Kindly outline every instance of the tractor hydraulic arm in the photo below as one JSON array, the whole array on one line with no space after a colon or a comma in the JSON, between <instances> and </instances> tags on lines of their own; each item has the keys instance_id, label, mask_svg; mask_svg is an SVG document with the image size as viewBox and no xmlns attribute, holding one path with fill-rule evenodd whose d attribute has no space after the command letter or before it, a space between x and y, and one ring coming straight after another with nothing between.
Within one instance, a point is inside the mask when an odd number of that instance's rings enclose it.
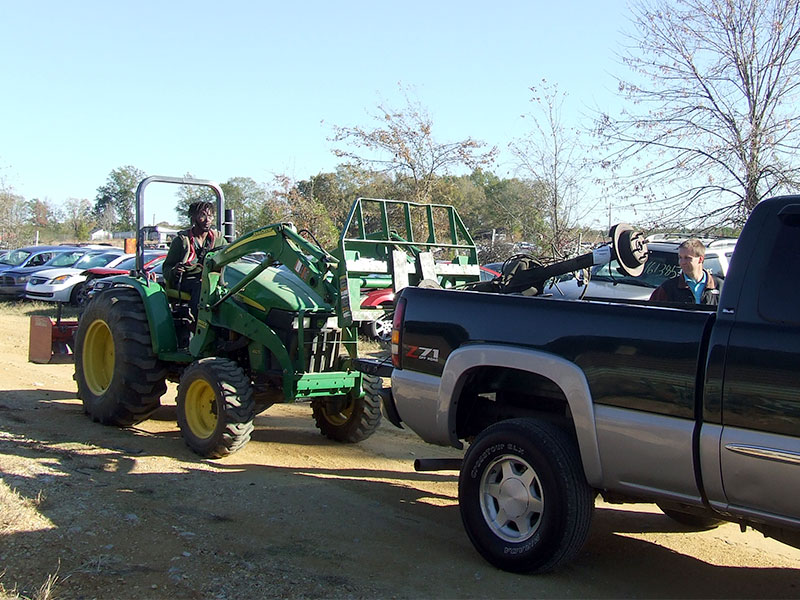
<instances>
[{"instance_id":1,"label":"tractor hydraulic arm","mask_svg":"<svg viewBox=\"0 0 800 600\"><path fill-rule=\"evenodd\" d=\"M329 302L333 301L338 293L334 275L338 266L338 261L323 249L302 237L290 223L279 223L266 226L248 233L218 251L208 255L205 262L206 272L219 272L226 265L252 253L263 252L265 256L259 268L255 269L213 303L217 305L228 297L241 291L266 268L278 264L282 264L294 273L323 298Z\"/></svg>"}]
</instances>

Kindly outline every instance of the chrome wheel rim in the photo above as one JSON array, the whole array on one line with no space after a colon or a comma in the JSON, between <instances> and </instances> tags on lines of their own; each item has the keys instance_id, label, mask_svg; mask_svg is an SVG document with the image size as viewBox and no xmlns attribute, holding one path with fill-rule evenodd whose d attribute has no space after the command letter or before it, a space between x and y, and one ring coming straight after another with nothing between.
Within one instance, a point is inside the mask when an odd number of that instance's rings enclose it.
<instances>
[{"instance_id":1,"label":"chrome wheel rim","mask_svg":"<svg viewBox=\"0 0 800 600\"><path fill-rule=\"evenodd\" d=\"M484 472L480 484L480 505L483 516L487 524L496 536L508 542L521 543L533 536L539 528L544 508L544 494L538 475L528 462L513 455L503 455L492 462Z\"/></svg>"}]
</instances>

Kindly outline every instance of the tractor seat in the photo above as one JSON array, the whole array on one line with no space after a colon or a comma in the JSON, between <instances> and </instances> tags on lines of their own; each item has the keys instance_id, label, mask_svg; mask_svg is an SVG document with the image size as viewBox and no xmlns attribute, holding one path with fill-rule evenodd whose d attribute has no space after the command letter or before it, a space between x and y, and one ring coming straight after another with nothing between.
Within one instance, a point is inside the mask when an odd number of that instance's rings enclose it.
<instances>
[{"instance_id":1,"label":"tractor seat","mask_svg":"<svg viewBox=\"0 0 800 600\"><path fill-rule=\"evenodd\" d=\"M172 302L177 301L188 301L192 298L190 292L180 291L169 287L165 287L165 290L168 300Z\"/></svg>"}]
</instances>

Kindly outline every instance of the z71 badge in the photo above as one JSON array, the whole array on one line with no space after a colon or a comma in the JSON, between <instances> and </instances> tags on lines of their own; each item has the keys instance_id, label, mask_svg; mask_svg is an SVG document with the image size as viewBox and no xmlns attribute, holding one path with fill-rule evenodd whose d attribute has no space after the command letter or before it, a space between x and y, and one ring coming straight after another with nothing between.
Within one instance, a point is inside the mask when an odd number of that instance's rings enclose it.
<instances>
[{"instance_id":1,"label":"z71 badge","mask_svg":"<svg viewBox=\"0 0 800 600\"><path fill-rule=\"evenodd\" d=\"M408 350L405 356L408 358L414 358L414 359L438 362L439 356L439 349L414 346L408 346Z\"/></svg>"}]
</instances>

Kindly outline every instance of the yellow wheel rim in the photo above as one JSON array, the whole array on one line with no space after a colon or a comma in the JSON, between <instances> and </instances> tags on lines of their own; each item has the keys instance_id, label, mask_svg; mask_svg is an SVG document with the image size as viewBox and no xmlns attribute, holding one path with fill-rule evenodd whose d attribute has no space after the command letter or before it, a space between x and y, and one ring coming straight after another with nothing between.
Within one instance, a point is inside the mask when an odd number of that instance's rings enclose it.
<instances>
[{"instance_id":1,"label":"yellow wheel rim","mask_svg":"<svg viewBox=\"0 0 800 600\"><path fill-rule=\"evenodd\" d=\"M210 438L216 429L218 420L215 391L206 380L196 380L191 383L186 393L184 409L187 423L192 434L201 439Z\"/></svg>"},{"instance_id":2,"label":"yellow wheel rim","mask_svg":"<svg viewBox=\"0 0 800 600\"><path fill-rule=\"evenodd\" d=\"M350 400L344 408L338 412L329 411L327 407L323 406L323 413L327 421L336 426L341 426L346 424L352 416L354 408L354 401Z\"/></svg>"},{"instance_id":3,"label":"yellow wheel rim","mask_svg":"<svg viewBox=\"0 0 800 600\"><path fill-rule=\"evenodd\" d=\"M114 375L115 356L113 335L105 321L98 319L91 323L85 336L82 355L83 361L84 378L89 389L95 396L100 396L108 390Z\"/></svg>"}]
</instances>

